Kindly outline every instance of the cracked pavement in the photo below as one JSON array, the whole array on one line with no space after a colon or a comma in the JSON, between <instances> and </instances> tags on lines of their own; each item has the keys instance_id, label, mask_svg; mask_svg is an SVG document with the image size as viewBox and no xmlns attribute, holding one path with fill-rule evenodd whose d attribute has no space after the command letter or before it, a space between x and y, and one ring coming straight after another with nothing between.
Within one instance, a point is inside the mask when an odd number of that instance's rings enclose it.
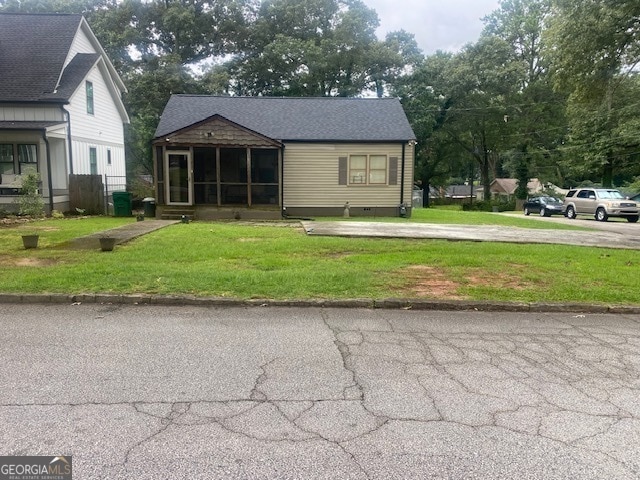
<instances>
[{"instance_id":1,"label":"cracked pavement","mask_svg":"<svg viewBox=\"0 0 640 480\"><path fill-rule=\"evenodd\" d=\"M640 315L580 315L565 313L433 312L341 309L157 307L126 305L4 305L0 314L0 423L0 455L73 455L74 479L316 478L321 479L485 479L640 479Z\"/></svg>"}]
</instances>

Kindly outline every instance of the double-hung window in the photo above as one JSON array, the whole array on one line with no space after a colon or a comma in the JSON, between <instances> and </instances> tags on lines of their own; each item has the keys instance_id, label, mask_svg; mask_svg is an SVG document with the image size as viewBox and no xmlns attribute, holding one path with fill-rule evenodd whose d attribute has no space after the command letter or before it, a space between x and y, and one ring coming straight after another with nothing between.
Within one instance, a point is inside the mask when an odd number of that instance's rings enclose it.
<instances>
[{"instance_id":1,"label":"double-hung window","mask_svg":"<svg viewBox=\"0 0 640 480\"><path fill-rule=\"evenodd\" d=\"M37 171L37 150L35 144L18 144L18 153L19 169L21 174L27 173L28 170Z\"/></svg>"},{"instance_id":2,"label":"double-hung window","mask_svg":"<svg viewBox=\"0 0 640 480\"><path fill-rule=\"evenodd\" d=\"M349 168L348 177L350 185L383 185L387 184L387 174L388 168L386 155L351 155L349 158Z\"/></svg>"},{"instance_id":3,"label":"double-hung window","mask_svg":"<svg viewBox=\"0 0 640 480\"><path fill-rule=\"evenodd\" d=\"M0 174L23 174L29 171L38 171L37 144L0 144Z\"/></svg>"},{"instance_id":4,"label":"double-hung window","mask_svg":"<svg viewBox=\"0 0 640 480\"><path fill-rule=\"evenodd\" d=\"M0 144L0 175L5 174L15 174L13 144Z\"/></svg>"}]
</instances>

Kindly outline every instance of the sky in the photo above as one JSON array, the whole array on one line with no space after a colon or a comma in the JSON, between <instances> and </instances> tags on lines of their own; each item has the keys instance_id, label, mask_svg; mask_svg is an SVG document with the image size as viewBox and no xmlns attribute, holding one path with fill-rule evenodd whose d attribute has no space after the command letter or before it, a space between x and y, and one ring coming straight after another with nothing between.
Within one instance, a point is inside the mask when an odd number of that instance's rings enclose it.
<instances>
[{"instance_id":1,"label":"sky","mask_svg":"<svg viewBox=\"0 0 640 480\"><path fill-rule=\"evenodd\" d=\"M478 39L483 27L482 18L498 8L500 0L363 0L366 5L376 10L380 19L381 25L377 32L380 38L384 38L387 32L403 29L415 35L416 41L425 54L431 54L438 50L455 52L467 43L474 42Z\"/></svg>"}]
</instances>

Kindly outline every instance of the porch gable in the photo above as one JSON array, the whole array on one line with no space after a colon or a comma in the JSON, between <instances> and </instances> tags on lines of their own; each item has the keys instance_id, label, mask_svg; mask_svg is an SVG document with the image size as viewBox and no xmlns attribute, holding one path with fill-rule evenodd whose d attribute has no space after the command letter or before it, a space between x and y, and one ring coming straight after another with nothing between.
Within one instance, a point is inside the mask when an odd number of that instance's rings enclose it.
<instances>
[{"instance_id":1,"label":"porch gable","mask_svg":"<svg viewBox=\"0 0 640 480\"><path fill-rule=\"evenodd\" d=\"M158 139L154 142L157 145L163 145L202 146L207 145L226 146L265 147L270 148L282 146L281 142L267 137L235 123L219 115L214 116L169 135L164 138Z\"/></svg>"}]
</instances>

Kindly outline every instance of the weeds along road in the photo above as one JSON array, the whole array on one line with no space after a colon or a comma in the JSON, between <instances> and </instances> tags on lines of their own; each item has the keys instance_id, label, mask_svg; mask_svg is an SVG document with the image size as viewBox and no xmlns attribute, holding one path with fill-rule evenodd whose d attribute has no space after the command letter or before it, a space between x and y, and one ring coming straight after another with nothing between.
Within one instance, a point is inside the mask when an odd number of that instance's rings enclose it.
<instances>
[{"instance_id":1,"label":"weeds along road","mask_svg":"<svg viewBox=\"0 0 640 480\"><path fill-rule=\"evenodd\" d=\"M4 304L0 314L0 422L0 443L3 455L72 455L75 479L254 479L304 478L308 479L481 478L504 479L640 479L640 316L552 314L274 308L221 308L102 305L55 306Z\"/></svg>"}]
</instances>

